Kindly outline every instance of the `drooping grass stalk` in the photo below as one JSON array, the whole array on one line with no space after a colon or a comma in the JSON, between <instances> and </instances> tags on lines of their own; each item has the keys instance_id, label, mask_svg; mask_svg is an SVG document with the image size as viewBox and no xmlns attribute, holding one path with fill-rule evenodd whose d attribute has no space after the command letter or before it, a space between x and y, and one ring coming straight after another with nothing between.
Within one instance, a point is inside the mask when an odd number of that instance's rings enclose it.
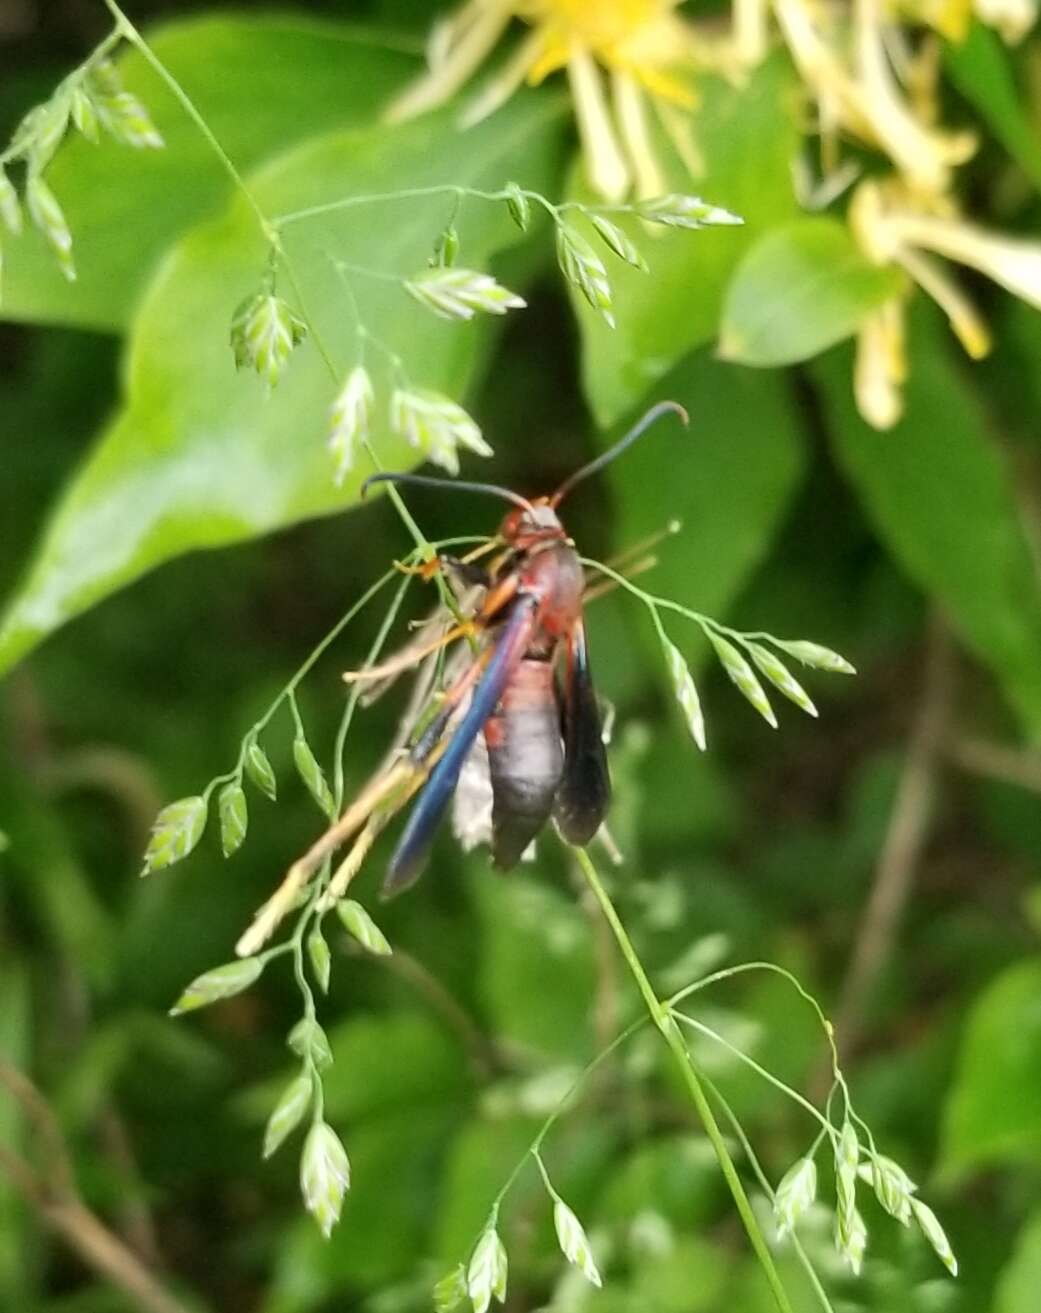
<instances>
[{"instance_id":1,"label":"drooping grass stalk","mask_svg":"<svg viewBox=\"0 0 1041 1313\"><path fill-rule=\"evenodd\" d=\"M128 18L116 0L103 0L116 22L116 31L134 46L167 86L199 130L253 214L264 238L283 265L298 301L300 311L333 382L337 381L339 373L330 352L324 344L304 301L298 276L282 244L278 226L269 217L207 122L178 80L159 58L141 33ZM410 512L397 488L390 484L387 489L387 495L425 562L433 559L436 551ZM443 601L454 612L454 598L439 574L434 580ZM366 438L363 444L377 470L381 471L383 467L371 439Z\"/></svg>"},{"instance_id":2,"label":"drooping grass stalk","mask_svg":"<svg viewBox=\"0 0 1041 1313\"><path fill-rule=\"evenodd\" d=\"M739 1119L722 1093L708 1076L702 1075L702 1081L709 1094L716 1101L731 1127L735 1136L740 1143L763 1192L772 1204L774 1197L774 1192L743 1127ZM815 1268L795 1230L790 1233L790 1242L824 1313L835 1313L834 1308Z\"/></svg>"},{"instance_id":3,"label":"drooping grass stalk","mask_svg":"<svg viewBox=\"0 0 1041 1313\"><path fill-rule=\"evenodd\" d=\"M706 1093L700 1076L668 1004L658 998L632 942L586 850L574 849L576 860L607 921L654 1024L668 1047L712 1146L751 1244L764 1273L780 1313L792 1313L792 1309L764 1235L756 1217Z\"/></svg>"}]
</instances>

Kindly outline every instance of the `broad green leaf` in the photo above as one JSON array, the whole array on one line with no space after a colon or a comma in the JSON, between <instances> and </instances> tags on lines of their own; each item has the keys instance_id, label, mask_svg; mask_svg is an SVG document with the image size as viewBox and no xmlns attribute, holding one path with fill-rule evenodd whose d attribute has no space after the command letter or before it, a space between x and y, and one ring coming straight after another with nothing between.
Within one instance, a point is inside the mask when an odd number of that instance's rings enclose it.
<instances>
[{"instance_id":1,"label":"broad green leaf","mask_svg":"<svg viewBox=\"0 0 1041 1313\"><path fill-rule=\"evenodd\" d=\"M988 430L987 419L974 392L951 364L948 344L939 336L935 319L915 319L909 345L910 374L905 418L891 431L880 435L857 416L852 397L848 355L837 356L819 367L836 454L885 544L914 580L942 605L963 639L997 675L1007 696L1028 727L1041 731L1041 608L1036 575L1016 502L1013 472Z\"/></svg>"},{"instance_id":2,"label":"broad green leaf","mask_svg":"<svg viewBox=\"0 0 1041 1313\"><path fill-rule=\"evenodd\" d=\"M378 1119L380 1113L394 1106L414 1110L422 1107L455 1106L461 1102L472 1078L458 1037L430 1015L408 1009L357 1016L332 1029L328 1038L337 1063L322 1077L327 1114L333 1122L346 1121L356 1124Z\"/></svg>"},{"instance_id":3,"label":"broad green leaf","mask_svg":"<svg viewBox=\"0 0 1041 1313\"><path fill-rule=\"evenodd\" d=\"M1008 52L996 33L976 20L964 41L943 44L945 69L954 84L979 113L991 130L1037 187L1041 189L1041 147L1036 126L1029 118L1029 97L1017 87Z\"/></svg>"},{"instance_id":4,"label":"broad green leaf","mask_svg":"<svg viewBox=\"0 0 1041 1313\"><path fill-rule=\"evenodd\" d=\"M592 953L583 917L574 903L559 890L537 882L527 875L515 872L509 881L490 881L483 869L471 885L476 902L480 952L475 968L475 982L480 1005L492 1033L505 1044L515 1044L545 1055L558 1055L572 1062L582 1053L589 1032L590 1004L594 987ZM554 841L547 837L536 842L549 850ZM557 983L551 992L545 988L547 974Z\"/></svg>"},{"instance_id":5,"label":"broad green leaf","mask_svg":"<svg viewBox=\"0 0 1041 1313\"><path fill-rule=\"evenodd\" d=\"M148 108L166 143L164 150L136 152L105 137L97 147L75 136L63 143L46 175L72 230L78 281L67 285L41 235L27 231L19 241L5 244L4 317L33 322L70 324L105 330L124 330L165 249L193 224L218 211L232 192L232 182L210 146L168 88L137 52L127 49L116 62L125 84ZM185 89L236 166L244 172L316 134L368 122L415 66L413 59L347 27L295 18L253 14L247 17L209 16L170 24L147 36L157 55Z\"/></svg>"},{"instance_id":6,"label":"broad green leaf","mask_svg":"<svg viewBox=\"0 0 1041 1313\"><path fill-rule=\"evenodd\" d=\"M901 290L902 277L897 270L874 265L859 251L845 226L832 218L804 218L783 226L760 238L740 263L727 291L720 330L719 355L726 360L753 366L778 366L806 360L854 333L864 316Z\"/></svg>"},{"instance_id":7,"label":"broad green leaf","mask_svg":"<svg viewBox=\"0 0 1041 1313\"><path fill-rule=\"evenodd\" d=\"M994 1313L1033 1313L1037 1306L1038 1292L1041 1287L1041 1211L1035 1211L1019 1234L1014 1255L1000 1275L994 1306Z\"/></svg>"},{"instance_id":8,"label":"broad green leaf","mask_svg":"<svg viewBox=\"0 0 1041 1313\"><path fill-rule=\"evenodd\" d=\"M295 352L272 396L254 376L236 373L227 338L231 315L264 274L266 252L254 218L240 199L218 219L191 232L168 257L136 317L127 364L127 403L66 492L49 526L39 554L0 631L0 669L9 665L57 626L159 563L194 548L224 545L348 506L369 469L366 460L337 486L326 444L330 408L357 349L348 295L333 269L331 253L372 269L396 272L419 267L451 199L357 207L288 227L285 239L314 332ZM280 159L251 182L266 211L277 213L355 195L452 181L482 187L496 186L512 172L537 189L554 190L561 115L555 98L522 96L469 134L463 155L449 117L428 117L405 126L336 134L312 141ZM365 324L402 357L411 382L457 396L465 385L489 321L465 325L443 323L422 311L394 282L360 277L352 284ZM472 204L458 222L467 257L480 264L518 236L504 205ZM392 467L410 464L416 455L405 440L388 435L389 378L382 358L373 360L377 397L374 439L384 463Z\"/></svg>"},{"instance_id":9,"label":"broad green leaf","mask_svg":"<svg viewBox=\"0 0 1041 1313\"><path fill-rule=\"evenodd\" d=\"M944 1159L949 1168L961 1169L1041 1158L1041 957L1015 964L993 979L971 1007L963 1037L957 1074L945 1108L944 1129Z\"/></svg>"},{"instance_id":10,"label":"broad green leaf","mask_svg":"<svg viewBox=\"0 0 1041 1313\"><path fill-rule=\"evenodd\" d=\"M663 543L653 578L653 590L720 618L768 549L801 478L806 453L786 385L780 376L752 372L713 360L704 351L677 367L652 395L678 400L690 413L690 429L664 422L622 457L608 475L620 510L616 542L635 543L674 516L683 525L674 547ZM706 646L694 625L669 617L668 633L695 667ZM710 732L714 713L706 707ZM692 234L695 241L707 234Z\"/></svg>"},{"instance_id":11,"label":"broad green leaf","mask_svg":"<svg viewBox=\"0 0 1041 1313\"><path fill-rule=\"evenodd\" d=\"M582 333L584 391L599 422L608 425L633 406L682 356L715 336L725 289L735 266L764 231L797 216L789 169L799 141L789 99L789 76L782 62L772 61L762 67L740 88L712 78L705 79L703 102L696 119L697 143L707 165L704 174L694 179L670 157L668 144L660 142L662 159L670 162L669 187L678 192L693 192L741 217L745 225L707 228L701 231L629 229L650 269L649 274L612 261L610 276L617 327L614 331L577 295L572 296ZM577 199L592 200L586 191L576 191Z\"/></svg>"}]
</instances>

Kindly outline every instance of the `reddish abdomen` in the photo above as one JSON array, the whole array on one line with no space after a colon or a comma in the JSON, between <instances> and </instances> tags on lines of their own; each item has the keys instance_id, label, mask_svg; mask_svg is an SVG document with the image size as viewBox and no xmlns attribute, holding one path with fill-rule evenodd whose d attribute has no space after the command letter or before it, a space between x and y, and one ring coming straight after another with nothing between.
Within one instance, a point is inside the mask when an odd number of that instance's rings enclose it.
<instances>
[{"instance_id":1,"label":"reddish abdomen","mask_svg":"<svg viewBox=\"0 0 1041 1313\"><path fill-rule=\"evenodd\" d=\"M511 869L550 816L563 771L563 748L552 661L527 658L520 661L484 731L489 753L489 767L493 793L492 854L495 865L504 870Z\"/></svg>"}]
</instances>

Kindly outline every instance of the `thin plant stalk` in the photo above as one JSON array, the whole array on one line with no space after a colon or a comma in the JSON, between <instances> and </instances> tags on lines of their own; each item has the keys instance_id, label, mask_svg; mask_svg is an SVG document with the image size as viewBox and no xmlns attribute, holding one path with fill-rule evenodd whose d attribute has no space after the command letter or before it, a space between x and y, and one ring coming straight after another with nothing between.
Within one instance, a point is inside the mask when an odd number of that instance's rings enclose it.
<instances>
[{"instance_id":1,"label":"thin plant stalk","mask_svg":"<svg viewBox=\"0 0 1041 1313\"><path fill-rule=\"evenodd\" d=\"M574 853L579 866L607 921L654 1024L662 1036L674 1060L714 1151L753 1249L762 1268L780 1313L792 1313L790 1303L761 1228L755 1215L697 1070L681 1033L667 1003L658 998L632 942L626 931L587 851L576 847Z\"/></svg>"}]
</instances>

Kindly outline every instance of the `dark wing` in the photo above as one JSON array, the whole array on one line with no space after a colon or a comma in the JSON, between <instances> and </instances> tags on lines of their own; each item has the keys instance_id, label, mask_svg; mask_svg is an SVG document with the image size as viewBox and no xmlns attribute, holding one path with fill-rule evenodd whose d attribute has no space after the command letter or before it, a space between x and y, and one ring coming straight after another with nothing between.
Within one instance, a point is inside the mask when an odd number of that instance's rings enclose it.
<instances>
[{"instance_id":1,"label":"dark wing","mask_svg":"<svg viewBox=\"0 0 1041 1313\"><path fill-rule=\"evenodd\" d=\"M579 620L568 637L567 658L562 703L562 728L565 758L563 775L557 795L554 816L561 834L571 844L582 847L591 840L602 823L610 801L610 778L602 734L600 715L591 675L583 625Z\"/></svg>"},{"instance_id":2,"label":"dark wing","mask_svg":"<svg viewBox=\"0 0 1041 1313\"><path fill-rule=\"evenodd\" d=\"M494 653L474 693L470 706L455 732L446 750L435 766L410 815L389 865L381 891L384 898L395 895L412 884L422 872L437 827L456 787L463 764L476 737L495 708L512 673L530 643L538 599L522 595L513 604L509 616L496 638Z\"/></svg>"}]
</instances>

